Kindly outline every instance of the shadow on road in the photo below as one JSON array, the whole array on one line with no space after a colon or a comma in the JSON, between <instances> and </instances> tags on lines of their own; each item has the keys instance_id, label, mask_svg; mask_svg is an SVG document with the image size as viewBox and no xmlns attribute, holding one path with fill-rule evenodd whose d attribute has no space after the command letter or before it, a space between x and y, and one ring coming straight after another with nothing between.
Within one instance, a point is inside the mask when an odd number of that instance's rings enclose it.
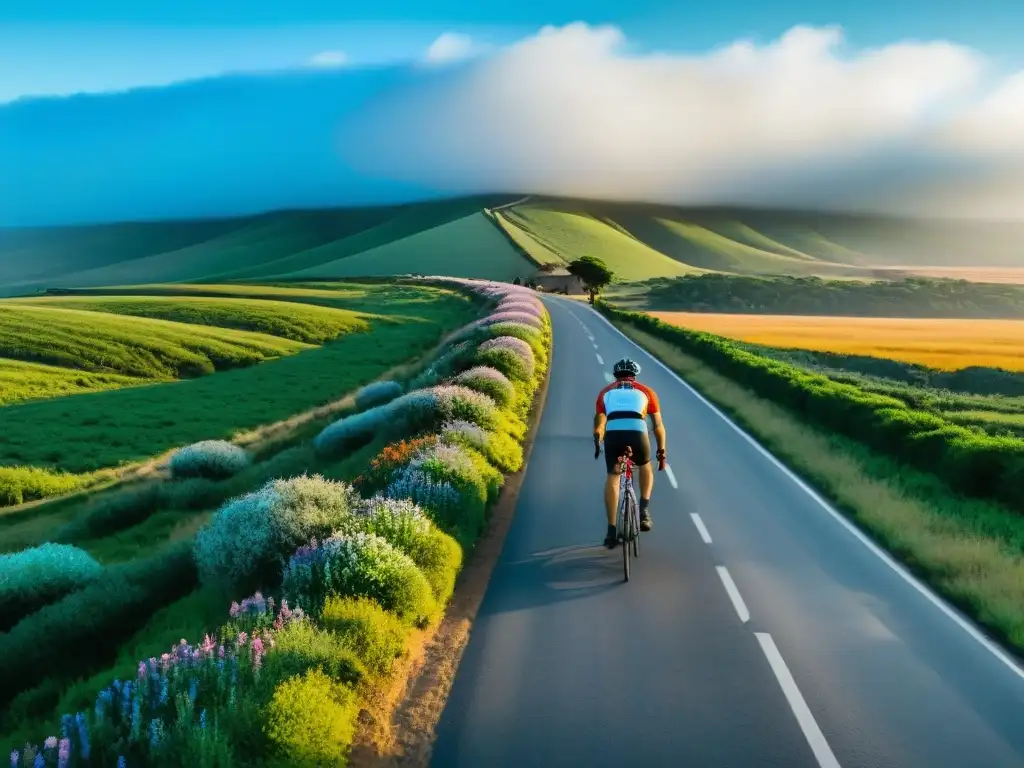
<instances>
[{"instance_id":1,"label":"shadow on road","mask_svg":"<svg viewBox=\"0 0 1024 768\"><path fill-rule=\"evenodd\" d=\"M624 586L621 549L608 550L602 544L581 544L568 546L535 553L524 559L500 564L493 577L491 588L501 591L500 609L495 611L489 606L482 606L481 614L513 611L596 596Z\"/></svg>"}]
</instances>

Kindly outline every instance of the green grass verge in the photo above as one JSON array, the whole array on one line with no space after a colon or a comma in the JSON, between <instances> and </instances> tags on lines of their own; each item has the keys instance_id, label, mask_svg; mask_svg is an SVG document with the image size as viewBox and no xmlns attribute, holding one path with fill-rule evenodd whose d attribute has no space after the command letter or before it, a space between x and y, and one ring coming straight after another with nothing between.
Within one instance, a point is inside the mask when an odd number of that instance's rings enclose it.
<instances>
[{"instance_id":1,"label":"green grass verge","mask_svg":"<svg viewBox=\"0 0 1024 768\"><path fill-rule=\"evenodd\" d=\"M913 470L844 437L808 426L787 410L711 369L708 365L667 342L620 321L615 324L631 338L668 365L761 442L768 449L823 492L857 524L937 590L1019 652L1024 648L1024 517L996 504L956 496L934 476Z\"/></svg>"}]
</instances>

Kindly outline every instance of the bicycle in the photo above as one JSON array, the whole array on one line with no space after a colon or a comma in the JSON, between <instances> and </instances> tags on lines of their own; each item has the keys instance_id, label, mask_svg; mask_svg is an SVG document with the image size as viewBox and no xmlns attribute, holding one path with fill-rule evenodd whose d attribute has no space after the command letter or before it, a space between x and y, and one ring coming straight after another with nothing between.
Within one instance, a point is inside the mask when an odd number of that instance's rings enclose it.
<instances>
[{"instance_id":1,"label":"bicycle","mask_svg":"<svg viewBox=\"0 0 1024 768\"><path fill-rule=\"evenodd\" d=\"M640 535L638 506L633 479L632 447L626 446L625 455L619 457L620 482L619 495L619 508L617 522L618 538L622 544L624 568L624 581L628 582L630 577L630 548L634 558L639 557L639 541ZM595 437L595 459L600 455L600 446L598 441Z\"/></svg>"}]
</instances>

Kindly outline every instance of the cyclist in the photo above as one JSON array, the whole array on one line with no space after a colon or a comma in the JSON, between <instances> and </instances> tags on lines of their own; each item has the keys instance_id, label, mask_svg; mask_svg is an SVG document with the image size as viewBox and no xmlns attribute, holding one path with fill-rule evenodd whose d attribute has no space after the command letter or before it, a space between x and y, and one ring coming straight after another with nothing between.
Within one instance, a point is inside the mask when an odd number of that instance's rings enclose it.
<instances>
[{"instance_id":1,"label":"cyclist","mask_svg":"<svg viewBox=\"0 0 1024 768\"><path fill-rule=\"evenodd\" d=\"M632 460L640 473L640 526L642 531L650 531L652 526L649 504L654 482L646 417L651 417L658 448L656 455L659 461L659 470L664 468L666 436L655 391L635 380L641 366L626 357L614 364L613 371L616 380L602 389L597 398L593 433L596 447L600 441L604 441L607 475L604 494L608 525L605 546L613 549L617 543L616 523L619 491L619 460L628 444L632 449Z\"/></svg>"}]
</instances>

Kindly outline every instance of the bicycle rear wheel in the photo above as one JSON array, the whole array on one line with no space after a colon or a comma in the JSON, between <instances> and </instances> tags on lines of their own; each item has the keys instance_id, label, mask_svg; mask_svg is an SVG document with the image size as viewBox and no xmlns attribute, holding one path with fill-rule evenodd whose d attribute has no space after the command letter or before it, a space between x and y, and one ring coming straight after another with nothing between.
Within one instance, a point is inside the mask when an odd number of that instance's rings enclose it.
<instances>
[{"instance_id":1,"label":"bicycle rear wheel","mask_svg":"<svg viewBox=\"0 0 1024 768\"><path fill-rule=\"evenodd\" d=\"M633 557L635 558L639 556L639 542L640 538L639 517L638 509L636 499L632 497L631 501L632 515L632 528L634 535L632 540L633 552Z\"/></svg>"}]
</instances>

